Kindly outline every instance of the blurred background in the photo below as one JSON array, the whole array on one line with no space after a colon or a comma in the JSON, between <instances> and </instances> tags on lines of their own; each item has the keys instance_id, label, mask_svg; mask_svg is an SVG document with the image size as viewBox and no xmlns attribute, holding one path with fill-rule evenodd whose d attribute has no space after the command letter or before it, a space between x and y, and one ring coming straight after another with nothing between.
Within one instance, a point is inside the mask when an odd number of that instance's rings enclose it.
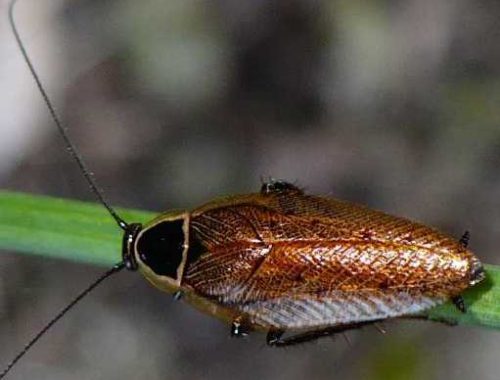
<instances>
[{"instance_id":1,"label":"blurred background","mask_svg":"<svg viewBox=\"0 0 500 380\"><path fill-rule=\"evenodd\" d=\"M161 211L171 208L192 208L214 196L256 191L263 175L297 182L311 192L336 196L434 225L458 238L466 228L472 232L471 248L487 263L500 264L500 84L500 2L488 0L315 1L307 0L179 1L87 0L49 1L23 0L17 6L18 27L46 87L71 134L106 195L114 205ZM107 282L64 318L16 368L11 379L288 379L497 379L500 368L500 333L476 328L403 321L387 323L385 336L371 328L348 333L350 346L341 337L291 349L268 349L263 334L255 334L243 340L229 339L229 327L150 287L141 276L125 272ZM4 189L94 201L75 164L69 159L16 47L7 24L7 1L0 1L0 184ZM0 357L3 364L62 306L102 271L100 267L3 252L0 262Z\"/></svg>"}]
</instances>

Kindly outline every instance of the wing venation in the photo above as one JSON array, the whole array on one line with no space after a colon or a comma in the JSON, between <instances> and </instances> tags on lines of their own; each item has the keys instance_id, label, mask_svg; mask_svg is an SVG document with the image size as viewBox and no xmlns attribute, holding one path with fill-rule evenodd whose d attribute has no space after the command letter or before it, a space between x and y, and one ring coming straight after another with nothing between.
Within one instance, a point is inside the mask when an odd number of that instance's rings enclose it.
<instances>
[{"instance_id":1,"label":"wing venation","mask_svg":"<svg viewBox=\"0 0 500 380\"><path fill-rule=\"evenodd\" d=\"M380 319L418 313L460 293L468 286L467 274L471 255L456 240L423 225L346 202L294 192L290 194L254 194L212 202L192 212L190 240L204 247L205 252L191 262L184 274L183 282L195 289L197 293L248 315L259 323L279 327L296 327L319 326Z\"/></svg>"}]
</instances>

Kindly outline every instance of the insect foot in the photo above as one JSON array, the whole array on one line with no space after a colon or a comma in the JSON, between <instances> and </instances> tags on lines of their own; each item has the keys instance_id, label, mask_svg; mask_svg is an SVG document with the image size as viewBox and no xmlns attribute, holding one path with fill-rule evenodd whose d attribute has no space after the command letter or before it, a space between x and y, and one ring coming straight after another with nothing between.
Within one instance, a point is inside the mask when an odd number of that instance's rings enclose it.
<instances>
[{"instance_id":1,"label":"insect foot","mask_svg":"<svg viewBox=\"0 0 500 380\"><path fill-rule=\"evenodd\" d=\"M470 235L469 231L466 230L462 236L459 241L465 249L468 245L470 240Z\"/></svg>"},{"instance_id":2,"label":"insect foot","mask_svg":"<svg viewBox=\"0 0 500 380\"><path fill-rule=\"evenodd\" d=\"M453 303L461 313L466 313L467 309L466 308L465 302L462 296L455 296L457 297L453 297L452 300Z\"/></svg>"},{"instance_id":3,"label":"insect foot","mask_svg":"<svg viewBox=\"0 0 500 380\"><path fill-rule=\"evenodd\" d=\"M230 330L230 336L232 337L236 337L238 338L248 336L249 332L249 330L247 326L240 320L242 319L236 319L232 322Z\"/></svg>"},{"instance_id":4,"label":"insect foot","mask_svg":"<svg viewBox=\"0 0 500 380\"><path fill-rule=\"evenodd\" d=\"M266 337L266 341L267 345L276 347L278 346L282 346L284 342L281 338L284 334L284 330L277 330L271 329L273 330L269 330Z\"/></svg>"},{"instance_id":5,"label":"insect foot","mask_svg":"<svg viewBox=\"0 0 500 380\"><path fill-rule=\"evenodd\" d=\"M280 193L288 191L292 191L300 193L303 191L296 186L288 182L280 180L271 180L263 183L261 187L261 194L265 195L275 193Z\"/></svg>"}]
</instances>

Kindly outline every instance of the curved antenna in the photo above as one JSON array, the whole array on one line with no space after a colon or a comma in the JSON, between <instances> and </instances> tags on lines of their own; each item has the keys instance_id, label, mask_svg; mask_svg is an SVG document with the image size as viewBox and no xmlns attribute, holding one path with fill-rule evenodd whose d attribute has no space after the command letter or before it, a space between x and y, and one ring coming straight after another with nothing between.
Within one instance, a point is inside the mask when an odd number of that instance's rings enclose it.
<instances>
[{"instance_id":1,"label":"curved antenna","mask_svg":"<svg viewBox=\"0 0 500 380\"><path fill-rule=\"evenodd\" d=\"M79 167L91 190L99 201L107 210L121 229L126 230L128 224L120 217L107 201L102 192L97 185L92 175L69 136L66 128L61 122L55 109L49 97L44 88L21 39L14 20L14 8L17 0L11 0L9 4L9 8L8 12L10 25L18 46L36 84L49 111L51 117L64 141L67 150Z\"/></svg>"},{"instance_id":2,"label":"curved antenna","mask_svg":"<svg viewBox=\"0 0 500 380\"><path fill-rule=\"evenodd\" d=\"M0 374L0 380L4 378L22 357L26 355L27 353L52 326L57 322L70 310L95 288L106 279L110 276L120 271L125 268L125 262L120 262L107 271L98 278L77 296L43 327L9 363Z\"/></svg>"}]
</instances>

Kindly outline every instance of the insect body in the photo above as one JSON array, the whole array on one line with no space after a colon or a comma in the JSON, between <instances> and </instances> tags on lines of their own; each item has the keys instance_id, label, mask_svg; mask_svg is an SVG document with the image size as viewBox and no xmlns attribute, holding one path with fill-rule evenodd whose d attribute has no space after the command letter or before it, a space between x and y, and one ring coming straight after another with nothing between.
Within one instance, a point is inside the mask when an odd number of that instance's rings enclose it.
<instances>
[{"instance_id":1,"label":"insect body","mask_svg":"<svg viewBox=\"0 0 500 380\"><path fill-rule=\"evenodd\" d=\"M461 242L423 225L347 202L305 194L298 188L286 182L272 182L263 185L260 193L231 197L211 202L192 211L157 218L143 227L134 224L125 232L123 258L129 269L139 269L150 282L162 290L182 294L189 302L208 313L232 323L233 335L239 335L250 330L268 330L268 343L278 345L296 342L279 339L283 331L298 331L312 338L386 318L415 315L451 298L464 307L459 294L485 277L481 263Z\"/></svg>"},{"instance_id":2,"label":"insect body","mask_svg":"<svg viewBox=\"0 0 500 380\"><path fill-rule=\"evenodd\" d=\"M122 260L86 288L55 316L9 363L0 374L1 380L48 330L92 290L108 277L124 268L138 270L155 286L185 299L205 312L231 323L231 335L241 336L252 330L268 331L267 344L279 346L298 343L388 318L419 315L422 311L450 299L464 312L466 307L459 294L485 277L481 263L466 247L469 238L467 234L458 241L426 226L346 202L307 194L292 184L280 181L264 183L259 193L230 197L214 201L189 212L162 215L145 225L125 222L105 199L61 122L24 46L14 21L15 0L9 2L9 21L16 42L68 151L75 161L99 202L106 208L119 227L124 230ZM282 338L284 331L296 332L295 336Z\"/></svg>"}]
</instances>

